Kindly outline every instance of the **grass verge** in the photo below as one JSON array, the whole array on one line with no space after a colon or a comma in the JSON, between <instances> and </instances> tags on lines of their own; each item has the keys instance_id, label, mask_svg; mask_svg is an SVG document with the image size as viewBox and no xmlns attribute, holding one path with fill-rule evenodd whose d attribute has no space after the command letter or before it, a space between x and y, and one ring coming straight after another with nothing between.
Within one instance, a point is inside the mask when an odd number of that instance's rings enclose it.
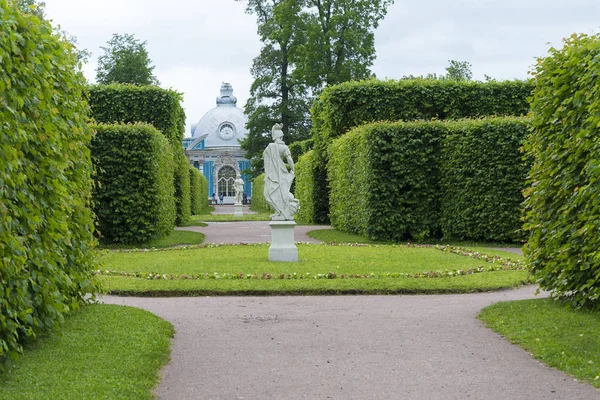
<instances>
[{"instance_id":1,"label":"grass verge","mask_svg":"<svg viewBox=\"0 0 600 400\"><path fill-rule=\"evenodd\" d=\"M551 367L556 368L580 380L588 382L600 389L600 313L566 308L562 304L551 299L537 299L531 300L498 303L485 308L478 317L489 327L496 332L506 337L511 343L518 344L535 357Z\"/></svg>"},{"instance_id":2,"label":"grass verge","mask_svg":"<svg viewBox=\"0 0 600 400\"><path fill-rule=\"evenodd\" d=\"M164 238L151 240L144 243L134 245L116 244L102 245L98 246L98 249L111 249L115 250L122 249L140 249L163 248L167 248L175 246L190 245L195 245L202 244L205 239L205 235L198 232L174 230L170 235ZM184 225L187 226L195 226L193 225Z\"/></svg>"},{"instance_id":3,"label":"grass verge","mask_svg":"<svg viewBox=\"0 0 600 400\"><path fill-rule=\"evenodd\" d=\"M67 317L60 333L38 339L34 344L26 347L25 352L13 369L0 375L0 399L14 400L23 399L153 399L152 391L158 381L160 368L168 361L170 340L174 332L172 325L146 311L130 307L107 305L90 305Z\"/></svg>"},{"instance_id":4,"label":"grass verge","mask_svg":"<svg viewBox=\"0 0 600 400\"><path fill-rule=\"evenodd\" d=\"M515 287L528 282L528 275L519 264L505 259L488 262L480 255L469 253L465 255L453 254L451 247L444 251L428 246L384 245L380 246L358 245L326 245L298 244L300 262L296 263L268 262L268 245L211 245L202 247L160 251L114 252L104 254L100 257L101 269L97 277L105 289L114 294L149 295L236 295L259 294L269 295L292 294L360 294L417 293L457 293L494 290Z\"/></svg>"}]
</instances>

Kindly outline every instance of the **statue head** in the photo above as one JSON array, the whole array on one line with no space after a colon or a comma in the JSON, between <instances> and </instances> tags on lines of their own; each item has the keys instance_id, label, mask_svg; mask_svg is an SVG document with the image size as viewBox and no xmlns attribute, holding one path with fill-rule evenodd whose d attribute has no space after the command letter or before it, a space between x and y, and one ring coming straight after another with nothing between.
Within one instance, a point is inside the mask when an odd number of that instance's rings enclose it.
<instances>
[{"instance_id":1,"label":"statue head","mask_svg":"<svg viewBox=\"0 0 600 400\"><path fill-rule=\"evenodd\" d=\"M272 139L275 140L278 138L280 138L284 135L282 130L283 126L282 124L278 123L277 123L273 125L272 130Z\"/></svg>"}]
</instances>

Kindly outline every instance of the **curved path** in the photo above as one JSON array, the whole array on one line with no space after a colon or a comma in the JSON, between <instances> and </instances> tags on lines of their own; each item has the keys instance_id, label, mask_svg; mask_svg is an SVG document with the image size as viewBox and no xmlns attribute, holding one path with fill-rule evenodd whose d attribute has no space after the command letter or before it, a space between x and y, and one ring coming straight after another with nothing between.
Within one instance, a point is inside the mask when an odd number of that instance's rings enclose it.
<instances>
[{"instance_id":1,"label":"curved path","mask_svg":"<svg viewBox=\"0 0 600 400\"><path fill-rule=\"evenodd\" d=\"M163 378L157 390L160 399L460 399L586 400L600 398L600 392L536 361L526 352L484 327L475 317L481 308L498 301L534 298L534 288L526 287L518 290L464 295L410 296L221 297L183 298L126 298L106 296L103 302L144 308L171 322L177 331L172 343L171 362L162 370Z\"/></svg>"}]
</instances>

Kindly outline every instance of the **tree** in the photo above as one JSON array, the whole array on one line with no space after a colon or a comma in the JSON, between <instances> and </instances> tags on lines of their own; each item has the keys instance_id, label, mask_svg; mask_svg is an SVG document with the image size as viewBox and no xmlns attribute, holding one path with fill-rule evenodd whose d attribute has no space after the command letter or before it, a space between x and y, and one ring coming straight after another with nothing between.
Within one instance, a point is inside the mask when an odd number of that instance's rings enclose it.
<instances>
[{"instance_id":1,"label":"tree","mask_svg":"<svg viewBox=\"0 0 600 400\"><path fill-rule=\"evenodd\" d=\"M446 79L454 80L459 81L470 81L472 77L471 66L469 62L465 61L461 61L449 60L449 66L445 68L447 72Z\"/></svg>"},{"instance_id":2,"label":"tree","mask_svg":"<svg viewBox=\"0 0 600 400\"><path fill-rule=\"evenodd\" d=\"M309 103L304 83L293 74L298 47L304 40L302 22L300 18L300 3L296 0L249 0L246 12L257 16L259 37L264 44L259 55L254 59L251 71L254 79L250 89L250 96L244 109L249 119L247 126L249 132L247 137L241 144L251 162L251 173L255 177L263 171L262 152L270 141L270 130L274 123L278 122L282 123L287 144L308 138L310 124L308 118Z\"/></svg>"},{"instance_id":3,"label":"tree","mask_svg":"<svg viewBox=\"0 0 600 400\"><path fill-rule=\"evenodd\" d=\"M41 19L43 19L45 10L45 2L39 2L36 0L18 0L17 3L18 8L23 12L30 13L35 15Z\"/></svg>"},{"instance_id":4,"label":"tree","mask_svg":"<svg viewBox=\"0 0 600 400\"><path fill-rule=\"evenodd\" d=\"M387 7L392 4L395 0L305 0L305 13L307 42L300 50L301 56L295 74L300 75L314 92L319 92L323 87L348 81L365 79L371 76L370 67L375 59L374 30L387 11Z\"/></svg>"},{"instance_id":5,"label":"tree","mask_svg":"<svg viewBox=\"0 0 600 400\"><path fill-rule=\"evenodd\" d=\"M262 171L262 152L270 140L270 128L276 122L282 122L285 139L288 144L308 138L310 130L309 109L314 97L325 86L355 79L364 79L372 75L369 68L375 59L374 38L373 30L386 12L387 7L394 0L236 0L247 1L247 12L257 16L259 36L264 45L259 55L254 59L252 74L254 78L249 99L245 108L249 120L248 125L249 135L242 145L252 162L252 172L255 177Z\"/></svg>"},{"instance_id":6,"label":"tree","mask_svg":"<svg viewBox=\"0 0 600 400\"><path fill-rule=\"evenodd\" d=\"M131 34L113 34L112 38L108 43L108 47L100 47L105 53L98 58L98 65L96 78L98 82L102 84L119 83L128 83L136 85L159 85L157 78L152 73L154 66L149 58L146 46L147 41L141 42Z\"/></svg>"}]
</instances>

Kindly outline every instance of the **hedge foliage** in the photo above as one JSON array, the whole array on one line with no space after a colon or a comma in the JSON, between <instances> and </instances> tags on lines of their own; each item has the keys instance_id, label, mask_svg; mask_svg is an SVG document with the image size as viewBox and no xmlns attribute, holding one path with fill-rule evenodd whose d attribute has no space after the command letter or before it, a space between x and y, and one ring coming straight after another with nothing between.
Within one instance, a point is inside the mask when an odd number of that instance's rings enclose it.
<instances>
[{"instance_id":1,"label":"hedge foliage","mask_svg":"<svg viewBox=\"0 0 600 400\"><path fill-rule=\"evenodd\" d=\"M307 223L314 223L313 196L314 186L313 179L314 174L313 170L315 166L314 161L314 151L311 150L300 156L298 161L295 165L295 170L296 174L295 181L295 196L300 202L300 209L296 217L297 220Z\"/></svg>"},{"instance_id":2,"label":"hedge foliage","mask_svg":"<svg viewBox=\"0 0 600 400\"><path fill-rule=\"evenodd\" d=\"M441 226L444 237L455 239L502 242L521 242L526 236L521 228L523 193L528 172L532 160L523 157L521 150L528 133L530 122L527 118L506 117L447 123L441 154Z\"/></svg>"},{"instance_id":3,"label":"hedge foliage","mask_svg":"<svg viewBox=\"0 0 600 400\"><path fill-rule=\"evenodd\" d=\"M161 88L157 86L140 86L125 84L113 84L109 85L94 85L89 87L89 102L91 110L91 116L99 123L110 123L121 122L126 123L143 122L151 124L165 135L172 145L180 147L182 142L185 129L185 114L181 105L183 99L181 94L175 91Z\"/></svg>"},{"instance_id":4,"label":"hedge foliage","mask_svg":"<svg viewBox=\"0 0 600 400\"><path fill-rule=\"evenodd\" d=\"M313 148L313 143L314 143L313 139L308 139L292 143L288 146L289 148L294 162L298 161L300 156L301 156L309 151Z\"/></svg>"},{"instance_id":5,"label":"hedge foliage","mask_svg":"<svg viewBox=\"0 0 600 400\"><path fill-rule=\"evenodd\" d=\"M443 236L450 239L508 241L516 241L521 238L520 225L522 194L528 168L527 162L523 161L520 149L526 136L528 123L524 118L506 117L476 120L399 122L391 123L383 122L368 124L354 129L331 144L328 168L331 191L330 205L332 225L338 229L380 240L398 241Z\"/></svg>"},{"instance_id":6,"label":"hedge foliage","mask_svg":"<svg viewBox=\"0 0 600 400\"><path fill-rule=\"evenodd\" d=\"M53 32L52 26L34 15L25 15L19 12L13 2L0 1L0 363L17 358L25 342L53 329L63 320L64 315L86 301L87 296L98 291L91 282L94 264L91 250L94 244L93 231L93 217L89 207L91 191L91 165L89 147L91 133L86 124L88 109L83 99L85 79L77 69L77 61L70 45Z\"/></svg>"},{"instance_id":7,"label":"hedge foliage","mask_svg":"<svg viewBox=\"0 0 600 400\"><path fill-rule=\"evenodd\" d=\"M103 123L125 123L144 122L152 125L165 135L171 144L175 168L174 172L177 215L177 225L187 222L191 214L188 163L183 152L182 143L185 127L185 113L181 105L182 95L176 91L164 89L156 86L138 86L126 84L112 84L110 85L94 85L89 88L89 99L92 117L97 121Z\"/></svg>"},{"instance_id":8,"label":"hedge foliage","mask_svg":"<svg viewBox=\"0 0 600 400\"><path fill-rule=\"evenodd\" d=\"M189 167L190 181L191 207L191 211L193 215L198 215L202 213L204 209L208 206L208 182L204 175L200 173L197 169L191 166Z\"/></svg>"},{"instance_id":9,"label":"hedge foliage","mask_svg":"<svg viewBox=\"0 0 600 400\"><path fill-rule=\"evenodd\" d=\"M530 109L527 100L533 88L533 83L521 81L489 82L463 82L448 80L415 80L385 81L372 80L346 83L326 88L315 102L311 110L313 126L312 132L317 166L315 167L314 216L315 222L326 222L328 218L328 206L329 192L326 180L328 157L327 149L332 140L342 135L352 128L366 123L378 121L401 121L442 119L457 119L467 117L479 117L495 115L526 115Z\"/></svg>"},{"instance_id":10,"label":"hedge foliage","mask_svg":"<svg viewBox=\"0 0 600 400\"><path fill-rule=\"evenodd\" d=\"M171 147L166 138L152 125L140 123L134 124L105 124L91 125L96 132L91 144L92 158L96 171L96 183L93 194L94 208L97 218L98 229L103 242L135 244L170 234L175 224L175 206L172 152Z\"/></svg>"},{"instance_id":11,"label":"hedge foliage","mask_svg":"<svg viewBox=\"0 0 600 400\"><path fill-rule=\"evenodd\" d=\"M565 39L563 49L550 49L548 56L538 62L535 73L537 83L532 101L533 121L533 130L526 148L533 154L535 161L530 173L531 188L527 191L526 208L526 228L529 232L529 240L525 250L526 258L537 281L543 289L551 291L554 296L566 300L574 307L589 306L600 310L600 85L600 36L574 35Z\"/></svg>"},{"instance_id":12,"label":"hedge foliage","mask_svg":"<svg viewBox=\"0 0 600 400\"><path fill-rule=\"evenodd\" d=\"M250 209L257 212L262 213L273 212L273 210L269 204L266 201L264 197L264 182L265 174L263 173L255 178L252 182L252 191L251 204Z\"/></svg>"}]
</instances>

